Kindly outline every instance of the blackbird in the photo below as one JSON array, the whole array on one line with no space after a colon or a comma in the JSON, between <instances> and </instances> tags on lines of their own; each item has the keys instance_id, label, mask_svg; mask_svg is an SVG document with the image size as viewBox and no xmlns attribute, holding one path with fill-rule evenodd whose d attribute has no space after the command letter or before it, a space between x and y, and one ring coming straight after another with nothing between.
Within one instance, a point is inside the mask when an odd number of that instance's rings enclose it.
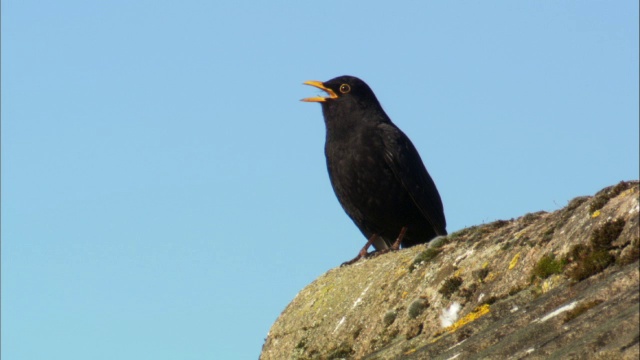
<instances>
[{"instance_id":1,"label":"blackbird","mask_svg":"<svg viewBox=\"0 0 640 360\"><path fill-rule=\"evenodd\" d=\"M309 81L303 83L320 89L327 93L327 97L318 96L301 99L306 102L317 102L321 104L326 128L325 154L329 176L334 191L344 210L368 240L366 245L350 263L368 254L368 249L371 244L378 253L428 242L437 236L446 235L446 222L442 202L436 186L426 169L418 152L410 140L388 117L371 89L364 81L352 76L340 76L325 82Z\"/></svg>"}]
</instances>

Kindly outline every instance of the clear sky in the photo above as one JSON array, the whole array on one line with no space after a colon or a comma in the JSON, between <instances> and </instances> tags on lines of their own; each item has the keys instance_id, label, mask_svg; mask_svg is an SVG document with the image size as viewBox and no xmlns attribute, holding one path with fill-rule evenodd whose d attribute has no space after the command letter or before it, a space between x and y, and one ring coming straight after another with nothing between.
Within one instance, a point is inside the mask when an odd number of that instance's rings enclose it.
<instances>
[{"instance_id":1,"label":"clear sky","mask_svg":"<svg viewBox=\"0 0 640 360\"><path fill-rule=\"evenodd\" d=\"M500 219L511 219L530 212L556 210L578 195L588 195L620 181L639 178L638 1L313 1L67 1L4 0L2 6L2 359L256 359L272 322L300 290L318 276L354 256L366 240L340 208L328 181L323 151L325 130L319 105L298 100L320 92L301 83L347 74L361 77L372 87L389 116L414 141L441 193L450 232Z\"/></svg>"}]
</instances>

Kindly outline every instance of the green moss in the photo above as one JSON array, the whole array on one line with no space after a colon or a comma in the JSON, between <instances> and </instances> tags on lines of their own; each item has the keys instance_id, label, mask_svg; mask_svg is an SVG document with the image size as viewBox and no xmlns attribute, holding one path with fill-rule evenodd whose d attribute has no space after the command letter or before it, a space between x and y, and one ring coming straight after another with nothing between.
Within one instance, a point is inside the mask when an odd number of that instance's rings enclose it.
<instances>
[{"instance_id":1,"label":"green moss","mask_svg":"<svg viewBox=\"0 0 640 360\"><path fill-rule=\"evenodd\" d=\"M590 198L589 196L583 196L581 197L577 197L571 200L568 204L565 209L565 211L570 212L574 211L576 209Z\"/></svg>"},{"instance_id":2,"label":"green moss","mask_svg":"<svg viewBox=\"0 0 640 360\"><path fill-rule=\"evenodd\" d=\"M414 259L412 263L409 267L409 272L412 272L416 267L422 263L426 263L430 261L436 257L441 251L441 249L436 248L432 247L428 247L426 250L417 255Z\"/></svg>"},{"instance_id":3,"label":"green moss","mask_svg":"<svg viewBox=\"0 0 640 360\"><path fill-rule=\"evenodd\" d=\"M413 319L419 316L425 309L429 307L429 302L425 299L415 299L410 305L408 309L408 313L409 317Z\"/></svg>"},{"instance_id":4,"label":"green moss","mask_svg":"<svg viewBox=\"0 0 640 360\"><path fill-rule=\"evenodd\" d=\"M600 250L591 254L587 259L592 265L597 273L603 270L615 261L614 256L605 250Z\"/></svg>"},{"instance_id":5,"label":"green moss","mask_svg":"<svg viewBox=\"0 0 640 360\"><path fill-rule=\"evenodd\" d=\"M600 209L609 201L608 197L603 196L601 197L595 198L591 203L589 207L589 209L590 213L594 213L596 211Z\"/></svg>"},{"instance_id":6,"label":"green moss","mask_svg":"<svg viewBox=\"0 0 640 360\"><path fill-rule=\"evenodd\" d=\"M452 240L467 236L475 232L478 228L477 224L476 226L474 226L468 227L453 233L447 236Z\"/></svg>"},{"instance_id":7,"label":"green moss","mask_svg":"<svg viewBox=\"0 0 640 360\"><path fill-rule=\"evenodd\" d=\"M490 271L489 267L485 267L478 270L473 271L472 274L477 280L479 282L483 282L486 277L489 273Z\"/></svg>"},{"instance_id":8,"label":"green moss","mask_svg":"<svg viewBox=\"0 0 640 360\"><path fill-rule=\"evenodd\" d=\"M439 290L439 294L440 292L444 297L448 298L457 291L462 284L463 282L462 278L458 277L457 275L446 280L443 285Z\"/></svg>"},{"instance_id":9,"label":"green moss","mask_svg":"<svg viewBox=\"0 0 640 360\"><path fill-rule=\"evenodd\" d=\"M618 219L614 221L608 221L593 232L590 241L592 247L596 250L607 250L611 248L612 242L616 240L624 229L625 223L625 219Z\"/></svg>"},{"instance_id":10,"label":"green moss","mask_svg":"<svg viewBox=\"0 0 640 360\"><path fill-rule=\"evenodd\" d=\"M391 325L395 320L397 316L397 312L395 310L391 310L386 312L383 318L383 323L385 327L387 327Z\"/></svg>"},{"instance_id":11,"label":"green moss","mask_svg":"<svg viewBox=\"0 0 640 360\"><path fill-rule=\"evenodd\" d=\"M552 227L548 229L542 234L542 238L540 239L540 243L543 244L545 244L551 241L552 239L556 228L554 227Z\"/></svg>"},{"instance_id":12,"label":"green moss","mask_svg":"<svg viewBox=\"0 0 640 360\"><path fill-rule=\"evenodd\" d=\"M578 244L574 245L566 257L566 261L574 263L573 268L568 272L568 276L575 281L581 281L602 271L615 262L615 257L609 252L612 248L612 244L619 236L624 228L625 222L622 218L614 221L608 221L598 228L594 230L589 242L589 246Z\"/></svg>"},{"instance_id":13,"label":"green moss","mask_svg":"<svg viewBox=\"0 0 640 360\"><path fill-rule=\"evenodd\" d=\"M498 220L486 225L485 227L487 230L492 232L493 231L503 227L509 224L509 221L502 220Z\"/></svg>"},{"instance_id":14,"label":"green moss","mask_svg":"<svg viewBox=\"0 0 640 360\"><path fill-rule=\"evenodd\" d=\"M622 266L622 265L626 265L634 262L639 260L640 256L640 238L636 238L630 242L627 248L622 251L619 258L617 259L617 263Z\"/></svg>"},{"instance_id":15,"label":"green moss","mask_svg":"<svg viewBox=\"0 0 640 360\"><path fill-rule=\"evenodd\" d=\"M603 301L603 300L598 299L593 301L592 301L581 304L568 312L567 313L564 320L565 323L568 322L581 315L588 310L604 302Z\"/></svg>"},{"instance_id":16,"label":"green moss","mask_svg":"<svg viewBox=\"0 0 640 360\"><path fill-rule=\"evenodd\" d=\"M486 237L487 234L493 234L499 229L511 223L508 221L502 220L498 220L491 223L478 226L471 227L465 230L465 235L468 234L466 241L476 241Z\"/></svg>"},{"instance_id":17,"label":"green moss","mask_svg":"<svg viewBox=\"0 0 640 360\"><path fill-rule=\"evenodd\" d=\"M576 266L568 273L569 277L576 281L581 281L602 271L612 264L615 260L614 256L610 254L608 250L598 250L589 254L585 257L576 262Z\"/></svg>"},{"instance_id":18,"label":"green moss","mask_svg":"<svg viewBox=\"0 0 640 360\"><path fill-rule=\"evenodd\" d=\"M504 251L508 250L513 247L514 243L513 241L507 241L509 242L505 242L501 247L501 250Z\"/></svg>"},{"instance_id":19,"label":"green moss","mask_svg":"<svg viewBox=\"0 0 640 360\"><path fill-rule=\"evenodd\" d=\"M532 271L532 275L541 279L545 279L554 274L559 274L563 272L566 262L561 260L556 260L554 254L549 254L551 255L546 255L541 258L533 269Z\"/></svg>"},{"instance_id":20,"label":"green moss","mask_svg":"<svg viewBox=\"0 0 640 360\"><path fill-rule=\"evenodd\" d=\"M528 213L521 217L520 220L524 225L528 225L530 224L542 216L545 212L543 211L539 212L533 213Z\"/></svg>"},{"instance_id":21,"label":"green moss","mask_svg":"<svg viewBox=\"0 0 640 360\"><path fill-rule=\"evenodd\" d=\"M338 359L351 358L354 352L351 346L345 343L342 343L342 344L335 349L334 349L327 355L327 359L331 360Z\"/></svg>"},{"instance_id":22,"label":"green moss","mask_svg":"<svg viewBox=\"0 0 640 360\"><path fill-rule=\"evenodd\" d=\"M590 250L590 248L583 244L576 244L571 247L571 248L567 255L566 254L565 261L568 262L575 262L585 257L589 254Z\"/></svg>"},{"instance_id":23,"label":"green moss","mask_svg":"<svg viewBox=\"0 0 640 360\"><path fill-rule=\"evenodd\" d=\"M437 236L437 237L431 240L430 239L429 246L430 248L434 248L439 249L450 242L451 238L448 236Z\"/></svg>"},{"instance_id":24,"label":"green moss","mask_svg":"<svg viewBox=\"0 0 640 360\"><path fill-rule=\"evenodd\" d=\"M618 184L612 187L604 189L595 195L589 207L590 214L604 207L609 200L619 195L623 191L629 188L633 183L623 182L623 181Z\"/></svg>"}]
</instances>

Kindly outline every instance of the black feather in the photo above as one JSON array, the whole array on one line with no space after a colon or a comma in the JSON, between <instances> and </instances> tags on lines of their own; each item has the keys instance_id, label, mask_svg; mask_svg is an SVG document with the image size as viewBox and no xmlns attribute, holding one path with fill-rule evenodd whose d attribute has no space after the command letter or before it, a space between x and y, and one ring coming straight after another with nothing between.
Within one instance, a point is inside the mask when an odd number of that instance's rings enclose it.
<instances>
[{"instance_id":1,"label":"black feather","mask_svg":"<svg viewBox=\"0 0 640 360\"><path fill-rule=\"evenodd\" d=\"M391 246L403 227L408 228L401 246L407 247L427 242L438 235L446 235L446 222L441 199L435 184L426 169L416 149L408 137L394 125L381 106L372 90L360 79L350 76L342 76L323 83L320 87L337 95L320 101L316 98L306 100L321 102L326 128L325 152L330 180L339 201L345 211L367 238L375 234L381 237L372 243L377 250L385 249Z\"/></svg>"}]
</instances>

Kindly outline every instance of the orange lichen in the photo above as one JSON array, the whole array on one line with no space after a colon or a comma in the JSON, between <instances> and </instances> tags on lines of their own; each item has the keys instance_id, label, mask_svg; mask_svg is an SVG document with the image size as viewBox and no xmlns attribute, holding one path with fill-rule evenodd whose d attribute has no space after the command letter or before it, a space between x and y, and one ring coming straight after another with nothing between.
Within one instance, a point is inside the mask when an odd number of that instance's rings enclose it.
<instances>
[{"instance_id":1,"label":"orange lichen","mask_svg":"<svg viewBox=\"0 0 640 360\"><path fill-rule=\"evenodd\" d=\"M521 255L520 253L517 253L511 261L508 269L511 270L516 266Z\"/></svg>"},{"instance_id":2,"label":"orange lichen","mask_svg":"<svg viewBox=\"0 0 640 360\"><path fill-rule=\"evenodd\" d=\"M450 326L445 329L446 332L453 332L467 324L472 322L489 313L490 311L490 305L486 304L476 308L474 311L468 314Z\"/></svg>"}]
</instances>

